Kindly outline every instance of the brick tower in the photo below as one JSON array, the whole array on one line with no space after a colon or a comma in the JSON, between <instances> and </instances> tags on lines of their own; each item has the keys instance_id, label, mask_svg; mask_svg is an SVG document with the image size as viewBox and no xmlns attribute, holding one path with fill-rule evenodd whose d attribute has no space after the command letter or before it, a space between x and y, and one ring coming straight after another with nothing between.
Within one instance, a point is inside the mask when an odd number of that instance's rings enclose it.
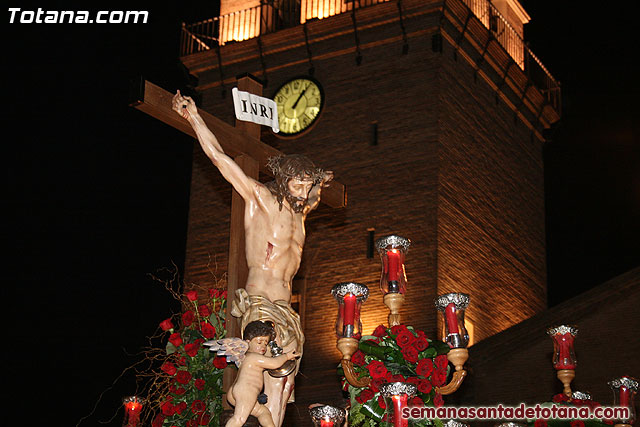
<instances>
[{"instance_id":1,"label":"brick tower","mask_svg":"<svg viewBox=\"0 0 640 427\"><path fill-rule=\"evenodd\" d=\"M278 87L299 76L312 77L321 87L326 101L310 128L286 138L263 126L261 140L285 153L303 153L334 174L348 188L348 206L339 210L323 206L309 216L303 262L293 285L307 340L301 375L296 386L298 410L288 409L287 425L311 425L305 407L313 402L338 403L341 397L335 369L340 357L333 330L337 308L328 290L337 282L352 281L368 284L372 295L363 307L363 329L367 333L388 318L379 290L380 260L369 248L370 239L396 233L412 240L406 263L408 282L407 300L401 312L403 321L437 337L440 327L432 302L436 295L451 292L471 293L471 305L467 312L473 342L477 342L534 315L546 307L546 283L543 174L543 131L559 119L559 86L522 41L523 25L530 19L516 0L429 0L293 1L221 0L221 17L183 27L182 62L198 80L199 107L232 124L234 120L231 92L238 75L249 73L264 81L263 96L273 97ZM227 265L231 188L196 146L194 158L185 281L203 283L211 281L210 268L223 275Z\"/></svg>"}]
</instances>

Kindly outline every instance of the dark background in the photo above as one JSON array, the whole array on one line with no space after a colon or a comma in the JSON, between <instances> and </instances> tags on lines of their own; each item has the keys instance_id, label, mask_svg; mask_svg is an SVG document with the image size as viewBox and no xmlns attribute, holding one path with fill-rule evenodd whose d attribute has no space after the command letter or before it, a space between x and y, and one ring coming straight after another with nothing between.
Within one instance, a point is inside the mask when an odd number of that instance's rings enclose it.
<instances>
[{"instance_id":1,"label":"dark background","mask_svg":"<svg viewBox=\"0 0 640 427\"><path fill-rule=\"evenodd\" d=\"M163 319L179 309L162 287L147 276L161 268L183 267L193 140L129 106L129 81L141 75L170 91L183 87L185 74L177 61L180 21L192 22L218 15L216 2L162 6L130 2L124 5L75 3L21 3L8 5L26 10L149 10L148 24L8 24L9 12L5 16L4 104L8 112L4 121L5 160L3 209L6 274L2 290L5 367L14 410L10 415L25 417L30 425L72 425L91 412L101 392L107 390L93 415L80 425L97 425L115 415L112 426L122 423L122 411L116 414L122 397L136 392L132 373L108 388L121 372L138 359L134 356ZM533 51L563 86L563 121L551 130L545 150L549 304L554 305L638 265L640 233L640 158L637 138L639 70L636 59L638 37L632 27L633 12L620 5L601 7L528 0L522 3L533 20L524 30Z\"/></svg>"}]
</instances>

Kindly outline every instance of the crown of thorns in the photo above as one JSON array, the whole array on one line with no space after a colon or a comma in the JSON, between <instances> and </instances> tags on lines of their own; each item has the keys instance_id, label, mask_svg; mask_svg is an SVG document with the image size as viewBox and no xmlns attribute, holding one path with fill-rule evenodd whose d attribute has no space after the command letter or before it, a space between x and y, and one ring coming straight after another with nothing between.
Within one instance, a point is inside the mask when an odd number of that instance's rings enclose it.
<instances>
[{"instance_id":1,"label":"crown of thorns","mask_svg":"<svg viewBox=\"0 0 640 427\"><path fill-rule=\"evenodd\" d=\"M277 178L278 176L286 178L288 180L293 178L313 181L315 185L322 182L324 175L324 170L316 167L311 160L302 155L293 154L285 156L282 155L271 157L267 160L267 166Z\"/></svg>"}]
</instances>

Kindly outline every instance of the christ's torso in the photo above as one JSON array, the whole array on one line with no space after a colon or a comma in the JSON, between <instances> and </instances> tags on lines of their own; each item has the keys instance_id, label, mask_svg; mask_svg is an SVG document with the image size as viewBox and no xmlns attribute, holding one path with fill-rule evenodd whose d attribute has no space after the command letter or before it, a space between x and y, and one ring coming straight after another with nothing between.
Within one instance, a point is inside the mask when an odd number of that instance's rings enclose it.
<instances>
[{"instance_id":1,"label":"christ's torso","mask_svg":"<svg viewBox=\"0 0 640 427\"><path fill-rule=\"evenodd\" d=\"M249 272L246 287L248 295L262 295L271 301L282 300L290 303L292 279L299 268L305 239L304 218L303 214L293 212L285 200L281 211L275 197L265 187L261 186L258 199L249 201L245 205L245 249Z\"/></svg>"}]
</instances>

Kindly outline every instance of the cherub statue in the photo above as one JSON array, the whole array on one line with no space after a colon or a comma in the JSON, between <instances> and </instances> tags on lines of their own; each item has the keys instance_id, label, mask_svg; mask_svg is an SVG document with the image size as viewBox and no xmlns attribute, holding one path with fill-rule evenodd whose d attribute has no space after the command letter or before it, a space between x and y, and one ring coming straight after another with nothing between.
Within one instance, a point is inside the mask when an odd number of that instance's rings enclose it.
<instances>
[{"instance_id":1,"label":"cherub statue","mask_svg":"<svg viewBox=\"0 0 640 427\"><path fill-rule=\"evenodd\" d=\"M234 383L227 392L227 400L235 407L233 417L226 423L227 427L233 426L242 427L250 415L257 418L262 427L271 427L275 426L270 410L257 400L264 386L263 372L268 369L275 369L280 367L287 361L300 357L295 350L275 357L265 356L269 343L274 340L276 335L273 323L269 321L253 321L247 324L243 332L243 339L237 338L228 338L205 342L204 345L210 346L210 350L227 357L228 362L235 362L239 369Z\"/></svg>"}]
</instances>

